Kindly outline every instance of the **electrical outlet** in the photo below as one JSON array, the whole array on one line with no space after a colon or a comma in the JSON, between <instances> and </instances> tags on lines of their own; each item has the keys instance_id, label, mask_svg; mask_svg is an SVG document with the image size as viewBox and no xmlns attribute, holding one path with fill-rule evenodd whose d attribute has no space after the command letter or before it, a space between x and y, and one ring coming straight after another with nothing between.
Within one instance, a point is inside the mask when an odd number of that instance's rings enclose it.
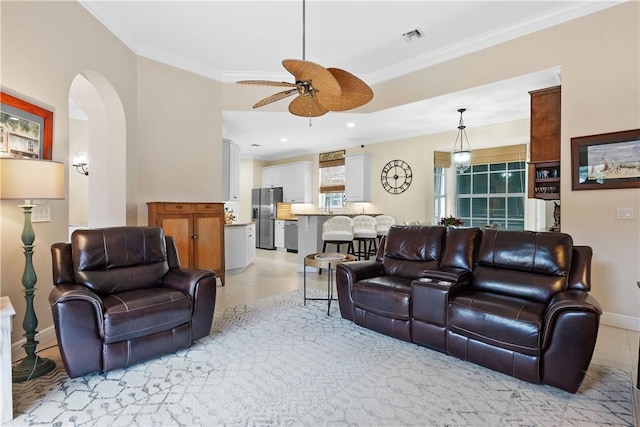
<instances>
[{"instance_id":1,"label":"electrical outlet","mask_svg":"<svg viewBox=\"0 0 640 427\"><path fill-rule=\"evenodd\" d=\"M633 218L633 208L617 208L617 219L622 220L632 220Z\"/></svg>"}]
</instances>

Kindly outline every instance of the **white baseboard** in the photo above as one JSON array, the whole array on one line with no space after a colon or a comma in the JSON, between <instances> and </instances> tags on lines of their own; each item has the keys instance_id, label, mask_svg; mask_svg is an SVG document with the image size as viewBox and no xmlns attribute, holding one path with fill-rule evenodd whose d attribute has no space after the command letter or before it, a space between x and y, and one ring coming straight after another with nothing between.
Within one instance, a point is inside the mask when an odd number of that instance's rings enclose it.
<instances>
[{"instance_id":1,"label":"white baseboard","mask_svg":"<svg viewBox=\"0 0 640 427\"><path fill-rule=\"evenodd\" d=\"M601 324L614 327L635 331L640 331L640 317L635 317L613 313L604 312L601 317Z\"/></svg>"},{"instance_id":2,"label":"white baseboard","mask_svg":"<svg viewBox=\"0 0 640 427\"><path fill-rule=\"evenodd\" d=\"M36 353L57 340L54 326L51 326L41 331L36 334L35 338L39 343L36 349ZM12 355L11 359L13 363L14 362L25 357L26 355L25 351L22 346L26 343L26 339L24 338L17 342L12 344L11 351Z\"/></svg>"}]
</instances>

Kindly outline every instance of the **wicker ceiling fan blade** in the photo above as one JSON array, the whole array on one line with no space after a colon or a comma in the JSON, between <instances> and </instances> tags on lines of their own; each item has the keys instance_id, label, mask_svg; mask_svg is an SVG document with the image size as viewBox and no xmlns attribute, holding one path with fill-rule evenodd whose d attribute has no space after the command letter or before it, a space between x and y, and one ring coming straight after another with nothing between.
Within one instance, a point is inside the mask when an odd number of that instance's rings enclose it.
<instances>
[{"instance_id":1,"label":"wicker ceiling fan blade","mask_svg":"<svg viewBox=\"0 0 640 427\"><path fill-rule=\"evenodd\" d=\"M296 87L295 83L282 82L278 82L265 80L245 80L241 81L237 81L236 84L251 85L267 86L282 87Z\"/></svg>"},{"instance_id":2,"label":"wicker ceiling fan blade","mask_svg":"<svg viewBox=\"0 0 640 427\"><path fill-rule=\"evenodd\" d=\"M261 100L254 105L253 108L258 108L263 106L280 100L292 95L296 94L299 90L296 88L276 93L268 97Z\"/></svg>"},{"instance_id":3,"label":"wicker ceiling fan blade","mask_svg":"<svg viewBox=\"0 0 640 427\"><path fill-rule=\"evenodd\" d=\"M291 59L284 59L283 64L284 68L294 76L297 82L310 82L314 90L325 94L328 96L339 96L341 92L340 85L332 73L320 65L310 61Z\"/></svg>"},{"instance_id":4,"label":"wicker ceiling fan blade","mask_svg":"<svg viewBox=\"0 0 640 427\"><path fill-rule=\"evenodd\" d=\"M300 95L291 102L289 106L289 110L292 114L303 117L316 117L321 116L325 114L329 111L321 105L314 97L306 95Z\"/></svg>"},{"instance_id":5,"label":"wicker ceiling fan blade","mask_svg":"<svg viewBox=\"0 0 640 427\"><path fill-rule=\"evenodd\" d=\"M317 95L319 103L330 111L344 111L353 109L363 105L369 102L373 99L373 91L366 83L354 75L344 70L336 68L328 68L327 70L332 74L339 83L341 87L341 94L338 96L332 96L320 91Z\"/></svg>"}]
</instances>

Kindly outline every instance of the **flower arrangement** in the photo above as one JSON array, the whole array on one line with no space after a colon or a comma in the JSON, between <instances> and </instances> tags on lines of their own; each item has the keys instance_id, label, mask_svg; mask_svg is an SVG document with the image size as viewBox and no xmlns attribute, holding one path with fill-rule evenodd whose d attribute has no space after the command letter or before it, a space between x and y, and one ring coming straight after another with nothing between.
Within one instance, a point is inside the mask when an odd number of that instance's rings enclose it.
<instances>
[{"instance_id":1,"label":"flower arrangement","mask_svg":"<svg viewBox=\"0 0 640 427\"><path fill-rule=\"evenodd\" d=\"M452 216L452 215L447 216L449 217L442 217L440 221L439 220L439 225L444 226L463 226L464 222L460 219Z\"/></svg>"}]
</instances>

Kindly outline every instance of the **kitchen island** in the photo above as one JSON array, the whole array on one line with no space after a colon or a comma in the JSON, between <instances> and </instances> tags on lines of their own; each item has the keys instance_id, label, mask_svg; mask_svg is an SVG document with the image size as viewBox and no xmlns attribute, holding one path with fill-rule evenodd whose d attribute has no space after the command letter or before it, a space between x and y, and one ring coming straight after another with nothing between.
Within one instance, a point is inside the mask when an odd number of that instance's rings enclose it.
<instances>
[{"instance_id":1,"label":"kitchen island","mask_svg":"<svg viewBox=\"0 0 640 427\"><path fill-rule=\"evenodd\" d=\"M343 216L354 217L360 215L378 216L381 213L343 213L335 212L331 213L325 212L318 212L316 213L296 213L298 220L298 248L297 271L303 273L305 256L309 254L322 252L323 247L322 232L322 227L325 221L331 217L338 216Z\"/></svg>"},{"instance_id":2,"label":"kitchen island","mask_svg":"<svg viewBox=\"0 0 640 427\"><path fill-rule=\"evenodd\" d=\"M226 270L244 269L255 257L255 235L256 227L255 222L234 222L225 224L225 264Z\"/></svg>"}]
</instances>

